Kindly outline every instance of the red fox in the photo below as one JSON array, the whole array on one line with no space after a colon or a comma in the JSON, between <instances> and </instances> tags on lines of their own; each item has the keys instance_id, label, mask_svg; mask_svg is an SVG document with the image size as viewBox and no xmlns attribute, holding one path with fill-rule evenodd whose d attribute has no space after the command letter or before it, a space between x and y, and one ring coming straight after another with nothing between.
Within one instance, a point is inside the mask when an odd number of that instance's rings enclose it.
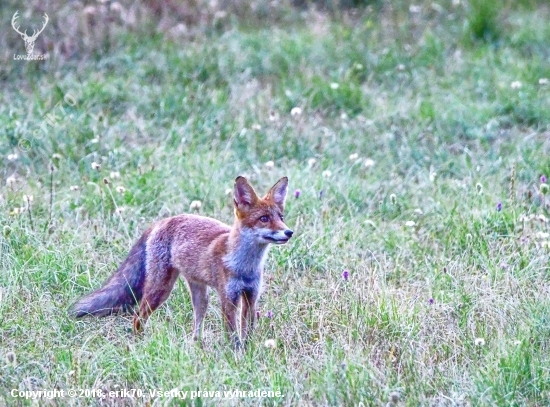
<instances>
[{"instance_id":1,"label":"red fox","mask_svg":"<svg viewBox=\"0 0 550 407\"><path fill-rule=\"evenodd\" d=\"M270 244L283 244L288 242L293 233L284 222L283 214L289 178L282 177L263 198L259 198L253 188L244 177L240 176L235 179L234 190L235 221L232 227L212 218L188 214L184 214L161 220L154 224L146 231L132 248L126 260L101 288L83 297L71 307L70 314L77 318L89 315L104 316L115 313L132 311L139 303L139 309L134 312L133 328L135 333L139 332L148 318L169 296L179 275L187 281L191 296L194 316L193 339L198 340L201 335L201 325L208 306L207 286L214 288L219 295L226 328L234 345L239 346L254 328L256 321L256 305L261 292L263 268ZM241 306L240 321L240 336L238 330L238 312L239 302Z\"/></svg>"}]
</instances>

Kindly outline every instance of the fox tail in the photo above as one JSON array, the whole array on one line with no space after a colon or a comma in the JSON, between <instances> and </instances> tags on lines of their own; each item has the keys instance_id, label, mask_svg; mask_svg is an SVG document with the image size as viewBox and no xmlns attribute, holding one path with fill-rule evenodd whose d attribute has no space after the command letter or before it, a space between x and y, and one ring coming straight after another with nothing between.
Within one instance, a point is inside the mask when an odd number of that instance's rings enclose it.
<instances>
[{"instance_id":1,"label":"fox tail","mask_svg":"<svg viewBox=\"0 0 550 407\"><path fill-rule=\"evenodd\" d=\"M101 317L113 314L132 311L134 307L141 300L143 293L143 286L145 281L146 257L146 245L148 233L147 231L132 248L127 258L118 269L105 283L101 288L83 297L70 307L68 314L76 318L81 318L87 316L94 316Z\"/></svg>"}]
</instances>

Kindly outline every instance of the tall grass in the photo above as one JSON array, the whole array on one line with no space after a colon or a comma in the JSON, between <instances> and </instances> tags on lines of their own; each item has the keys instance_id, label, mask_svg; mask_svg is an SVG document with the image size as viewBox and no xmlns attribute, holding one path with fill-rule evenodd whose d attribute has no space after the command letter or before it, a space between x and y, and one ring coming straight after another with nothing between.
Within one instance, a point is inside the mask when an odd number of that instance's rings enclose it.
<instances>
[{"instance_id":1,"label":"tall grass","mask_svg":"<svg viewBox=\"0 0 550 407\"><path fill-rule=\"evenodd\" d=\"M101 21L88 33L83 4L73 2L38 11L38 2L19 13L46 11L51 17L52 31L45 30L36 52L50 52L50 60L40 64L9 60L7 55L25 50L16 32L2 32L5 61L1 66L0 125L0 405L32 405L32 401L13 397L12 391L86 389L97 393L80 398L40 400L38 405L401 405L546 405L550 397L549 353L549 199L545 177L550 177L548 31L548 9L542 4L534 10L509 8L497 46L482 41L464 42L471 29L462 23L472 10L456 2L401 4L330 14L281 6L282 13L253 20L219 13L216 22L197 18L176 29L180 16L168 7L157 16L152 3L121 4L125 12L139 6L144 23L133 28L118 21ZM127 316L74 322L65 311L76 298L100 286L120 263L135 240L155 220L191 210L191 201L202 201L199 213L232 223L232 199L226 192L237 175L246 175L258 190L267 190L280 176L289 175L291 185L285 219L295 234L288 246L272 248L266 266L259 325L247 350L235 354L224 337L217 295L212 293L202 349L191 341L192 309L185 284L178 284L168 302L150 318L143 336L133 336ZM217 398L197 391L252 391L252 397ZM73 18L82 39L60 34L64 23ZM253 392L279 390L285 397L259 398ZM7 22L19 4L10 3L0 13ZM144 391L141 397L115 395L123 389ZM175 398L173 390L187 392L187 399ZM98 391L114 395L100 400Z\"/></svg>"},{"instance_id":2,"label":"tall grass","mask_svg":"<svg viewBox=\"0 0 550 407\"><path fill-rule=\"evenodd\" d=\"M504 2L496 0L469 0L470 9L468 15L468 31L472 40L481 40L489 42L493 42L501 38L502 32L501 14L505 6Z\"/></svg>"}]
</instances>

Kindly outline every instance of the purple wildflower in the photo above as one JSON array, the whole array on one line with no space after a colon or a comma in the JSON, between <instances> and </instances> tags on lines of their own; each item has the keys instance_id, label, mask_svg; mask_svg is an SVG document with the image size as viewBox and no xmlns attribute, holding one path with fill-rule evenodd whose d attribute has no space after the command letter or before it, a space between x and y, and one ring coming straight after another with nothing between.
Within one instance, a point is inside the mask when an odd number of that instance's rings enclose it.
<instances>
[{"instance_id":1,"label":"purple wildflower","mask_svg":"<svg viewBox=\"0 0 550 407\"><path fill-rule=\"evenodd\" d=\"M547 177L543 174L542 176L541 174L540 181L542 183L547 183Z\"/></svg>"},{"instance_id":2,"label":"purple wildflower","mask_svg":"<svg viewBox=\"0 0 550 407\"><path fill-rule=\"evenodd\" d=\"M432 298L429 299L429 304L432 305L434 304L434 299Z\"/></svg>"},{"instance_id":3,"label":"purple wildflower","mask_svg":"<svg viewBox=\"0 0 550 407\"><path fill-rule=\"evenodd\" d=\"M320 190L319 193L319 199L322 199L324 195L324 191L322 190Z\"/></svg>"},{"instance_id":4,"label":"purple wildflower","mask_svg":"<svg viewBox=\"0 0 550 407\"><path fill-rule=\"evenodd\" d=\"M294 194L295 198L299 198L301 194L301 190L300 189L296 189L294 192Z\"/></svg>"},{"instance_id":5,"label":"purple wildflower","mask_svg":"<svg viewBox=\"0 0 550 407\"><path fill-rule=\"evenodd\" d=\"M273 317L273 313L270 309L265 315L265 317L271 319Z\"/></svg>"},{"instance_id":6,"label":"purple wildflower","mask_svg":"<svg viewBox=\"0 0 550 407\"><path fill-rule=\"evenodd\" d=\"M349 272L348 270L344 270L342 274L342 278L346 281L350 280L349 279Z\"/></svg>"},{"instance_id":7,"label":"purple wildflower","mask_svg":"<svg viewBox=\"0 0 550 407\"><path fill-rule=\"evenodd\" d=\"M502 203L500 202L498 202L496 208L499 213L502 209Z\"/></svg>"}]
</instances>

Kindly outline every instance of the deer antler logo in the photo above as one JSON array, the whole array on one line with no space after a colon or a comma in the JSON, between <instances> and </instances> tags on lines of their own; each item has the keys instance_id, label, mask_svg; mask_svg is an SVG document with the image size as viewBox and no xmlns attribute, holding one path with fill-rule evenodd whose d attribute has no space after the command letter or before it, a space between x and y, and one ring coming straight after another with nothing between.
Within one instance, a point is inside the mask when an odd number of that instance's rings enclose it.
<instances>
[{"instance_id":1,"label":"deer antler logo","mask_svg":"<svg viewBox=\"0 0 550 407\"><path fill-rule=\"evenodd\" d=\"M18 17L18 11L16 11L12 18L12 26L15 31L20 34L24 41L27 55L32 55L35 43L35 42L39 34L43 31L49 20L48 14L44 13L44 22L42 27L39 31L33 30L33 36L28 36L26 32L19 31L19 26L16 21Z\"/></svg>"}]
</instances>

